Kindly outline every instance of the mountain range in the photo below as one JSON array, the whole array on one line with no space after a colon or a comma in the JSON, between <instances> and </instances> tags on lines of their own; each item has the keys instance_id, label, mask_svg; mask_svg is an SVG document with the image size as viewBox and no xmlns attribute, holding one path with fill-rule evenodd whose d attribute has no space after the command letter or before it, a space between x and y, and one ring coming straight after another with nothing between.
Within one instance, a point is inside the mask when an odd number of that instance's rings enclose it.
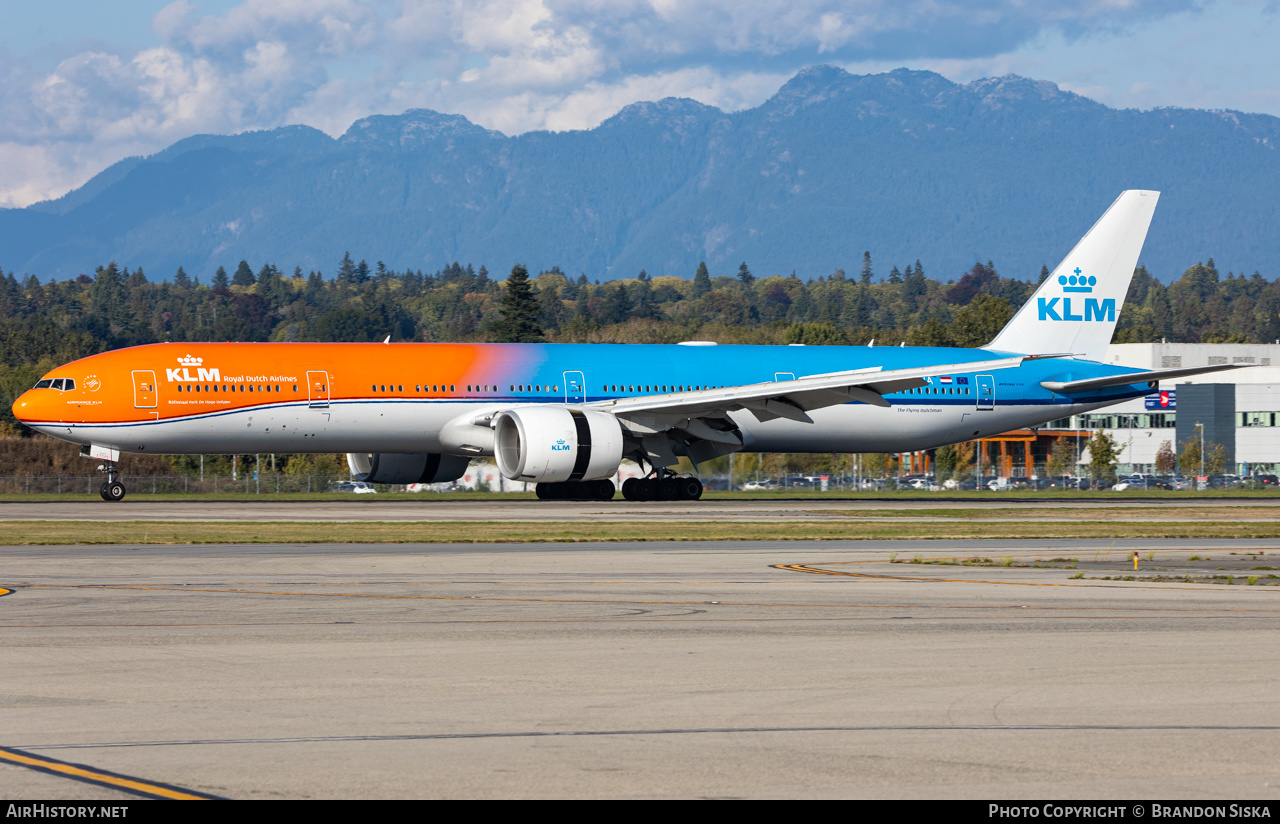
<instances>
[{"instance_id":1,"label":"mountain range","mask_svg":"<svg viewBox=\"0 0 1280 824\"><path fill-rule=\"evenodd\" d=\"M803 69L760 107L731 113L684 98L635 103L591 130L503 135L457 116L424 110L363 118L338 139L306 126L185 139L152 156L123 159L62 198L0 212L0 266L45 277L71 277L112 260L162 280L180 266L205 281L219 264L231 271L239 260L334 272L343 254L400 269L434 270L456 260L504 273L516 262L605 280L637 274L691 276L702 259L715 275L734 275L744 260L758 277L785 273L814 278L842 267L854 275L870 250L876 277L919 259L932 278L956 278L976 261L993 261L1002 275L1035 280L1043 264L1055 265L1123 189L1142 188L1164 192L1141 261L1165 282L1196 262L1214 257L1218 268L1280 276L1280 117L1236 112L1181 109L1118 110L1036 80L1011 75L959 85L935 73L902 69L879 75L853 75L832 66Z\"/></svg>"}]
</instances>

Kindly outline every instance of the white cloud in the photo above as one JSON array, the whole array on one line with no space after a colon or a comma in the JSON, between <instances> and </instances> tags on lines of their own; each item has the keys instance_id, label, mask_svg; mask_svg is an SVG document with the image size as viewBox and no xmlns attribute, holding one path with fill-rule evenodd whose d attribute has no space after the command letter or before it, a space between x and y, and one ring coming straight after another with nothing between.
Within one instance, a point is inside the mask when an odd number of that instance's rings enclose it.
<instances>
[{"instance_id":1,"label":"white cloud","mask_svg":"<svg viewBox=\"0 0 1280 824\"><path fill-rule=\"evenodd\" d=\"M800 67L821 61L861 66L933 68L958 79L980 69L992 75L1036 66L1035 58L1018 50L1047 37L1071 44L1090 31L1116 32L1191 6L1192 0L795 0L786 4L765 0L245 0L222 14L204 14L193 0L175 0L149 21L161 44L131 52L101 48L76 54L49 71L0 60L0 203L20 205L63 192L126 154L157 151L176 140L199 132L230 132L302 122L338 135L357 117L420 107L462 113L480 124L512 134L532 129L588 128L636 100L679 95L730 110L758 104ZM1116 84L1071 76L1066 83L1110 95ZM1272 93L1264 87L1253 92L1261 100ZM1042 71L1019 72L1060 80Z\"/></svg>"}]
</instances>

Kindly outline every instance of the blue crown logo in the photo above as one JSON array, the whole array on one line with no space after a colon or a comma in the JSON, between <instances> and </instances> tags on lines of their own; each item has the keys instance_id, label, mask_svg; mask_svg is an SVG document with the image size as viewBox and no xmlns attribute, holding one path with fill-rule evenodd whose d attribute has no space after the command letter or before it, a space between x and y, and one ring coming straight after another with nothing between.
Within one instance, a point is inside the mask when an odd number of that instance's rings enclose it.
<instances>
[{"instance_id":1,"label":"blue crown logo","mask_svg":"<svg viewBox=\"0 0 1280 824\"><path fill-rule=\"evenodd\" d=\"M1072 275L1068 276L1064 275L1058 276L1058 282L1064 287L1063 292L1074 293L1092 293L1093 289L1097 282L1097 278L1093 276L1086 277L1082 275L1082 271L1078 266Z\"/></svg>"}]
</instances>

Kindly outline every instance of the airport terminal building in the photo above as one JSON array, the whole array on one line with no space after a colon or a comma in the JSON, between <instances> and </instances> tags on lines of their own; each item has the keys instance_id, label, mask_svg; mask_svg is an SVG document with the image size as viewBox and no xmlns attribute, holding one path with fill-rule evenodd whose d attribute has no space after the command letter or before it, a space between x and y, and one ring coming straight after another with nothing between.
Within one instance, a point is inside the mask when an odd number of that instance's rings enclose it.
<instances>
[{"instance_id":1,"label":"airport terminal building","mask_svg":"<svg viewBox=\"0 0 1280 824\"><path fill-rule=\"evenodd\" d=\"M1221 364L1250 364L1254 367L1190 377L1175 384L1162 383L1158 393L1054 423L1050 429L1089 432L1104 429L1122 449L1118 472L1154 472L1156 452L1168 440L1176 453L1187 439L1203 437L1205 443L1222 445L1228 454L1228 472L1243 475L1276 472L1280 467L1280 344L1199 344L1144 343L1110 345L1106 362L1145 369L1174 368Z\"/></svg>"}]
</instances>

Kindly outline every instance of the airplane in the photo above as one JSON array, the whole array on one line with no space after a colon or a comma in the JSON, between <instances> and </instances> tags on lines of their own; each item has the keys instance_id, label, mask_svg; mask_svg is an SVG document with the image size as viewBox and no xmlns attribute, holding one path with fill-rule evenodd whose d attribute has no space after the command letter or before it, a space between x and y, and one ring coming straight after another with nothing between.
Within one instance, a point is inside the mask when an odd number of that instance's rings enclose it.
<instances>
[{"instance_id":1,"label":"airplane","mask_svg":"<svg viewBox=\"0 0 1280 824\"><path fill-rule=\"evenodd\" d=\"M1143 370L1103 363L1160 193L1125 190L991 342L980 349L890 346L735 346L696 341L667 345L399 343L163 343L110 351L78 360L49 372L12 404L15 417L38 432L79 444L83 456L106 462L101 498L119 502L127 493L116 472L120 453L345 453L355 481L394 484L446 482L462 476L473 457L494 457L504 478L534 483L539 499L610 499L616 493L612 479L625 458L647 469L646 477L626 481L621 491L627 500L696 500L703 484L669 470L683 455L696 464L734 452L903 452L929 449L1047 423L1148 394L1163 380L1227 369L1236 365Z\"/></svg>"}]
</instances>

